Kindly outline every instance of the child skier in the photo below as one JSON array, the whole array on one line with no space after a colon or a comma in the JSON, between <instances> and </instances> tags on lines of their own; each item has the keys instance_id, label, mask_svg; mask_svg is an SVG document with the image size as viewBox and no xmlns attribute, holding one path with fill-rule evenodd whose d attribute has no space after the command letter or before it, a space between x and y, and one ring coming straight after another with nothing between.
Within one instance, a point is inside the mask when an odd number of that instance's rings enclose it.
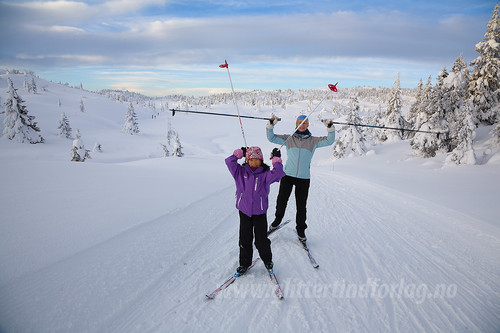
<instances>
[{"instance_id":1,"label":"child skier","mask_svg":"<svg viewBox=\"0 0 500 333\"><path fill-rule=\"evenodd\" d=\"M271 246L271 242L267 236L267 221L268 197L270 189L270 184L277 182L285 175L281 158L272 154L271 158L273 169L271 170L268 165L264 164L262 150L258 147L249 147L235 150L232 155L225 159L226 164L236 183L236 207L239 211L240 218L239 241L240 252L239 257L239 266L236 273L244 274L252 262L253 252L253 237L255 233L255 244L261 258L268 270L273 269ZM241 159L245 154L247 163L242 165L238 164L238 159Z\"/></svg>"}]
</instances>

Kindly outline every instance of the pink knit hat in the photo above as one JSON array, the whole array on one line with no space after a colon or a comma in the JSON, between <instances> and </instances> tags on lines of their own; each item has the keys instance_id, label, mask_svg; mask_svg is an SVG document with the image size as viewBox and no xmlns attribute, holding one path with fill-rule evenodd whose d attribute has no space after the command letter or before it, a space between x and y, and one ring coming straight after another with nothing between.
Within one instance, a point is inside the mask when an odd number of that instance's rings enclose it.
<instances>
[{"instance_id":1,"label":"pink knit hat","mask_svg":"<svg viewBox=\"0 0 500 333\"><path fill-rule=\"evenodd\" d=\"M255 146L247 148L246 152L246 156L247 160L252 159L258 159L263 160L263 155L261 149L258 147Z\"/></svg>"}]
</instances>

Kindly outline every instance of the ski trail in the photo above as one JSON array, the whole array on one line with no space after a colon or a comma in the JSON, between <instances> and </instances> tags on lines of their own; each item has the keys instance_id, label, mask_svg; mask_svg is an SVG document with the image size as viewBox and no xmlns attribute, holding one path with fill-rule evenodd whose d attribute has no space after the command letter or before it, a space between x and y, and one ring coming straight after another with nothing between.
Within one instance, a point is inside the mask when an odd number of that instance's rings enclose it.
<instances>
[{"instance_id":1,"label":"ski trail","mask_svg":"<svg viewBox=\"0 0 500 333\"><path fill-rule=\"evenodd\" d=\"M344 331L363 332L376 330L396 332L437 331L493 331L500 326L500 266L497 259L500 252L500 237L494 233L485 233L474 227L482 223L471 217L424 200L345 175L317 170L313 176L308 204L308 245L320 265L319 269L314 269L297 239L294 228L295 202L291 196L286 218L292 218L292 223L271 235L275 272L286 297L280 302L273 293L273 287L261 262L213 300L206 302L204 295L215 288L235 271L238 260L238 215L234 205L234 185L225 187L180 209L126 231L109 240L40 271L26 276L0 290L2 329L9 331L32 330L108 332L162 332L174 327L182 331L235 332L244 327L249 331ZM268 220L272 219L277 189L275 185L271 190Z\"/></svg>"},{"instance_id":2,"label":"ski trail","mask_svg":"<svg viewBox=\"0 0 500 333\"><path fill-rule=\"evenodd\" d=\"M482 331L487 327L498 325L499 301L498 285L500 269L495 257L500 252L499 239L476 231L472 240L468 220L476 223L471 217L395 191L345 176L326 172L313 179L308 213L310 224L309 243L320 265L320 270L325 267L324 262L333 262L329 268L334 277L343 279L349 284L363 286L372 291L373 297L364 297L363 310L352 308L352 312L360 312L356 325L366 325L352 328L356 330L369 329L370 323L381 320L384 327L391 331L448 329L454 327L460 330L467 327ZM384 296L386 288L396 291L392 297ZM445 288L443 296L436 289L439 285ZM412 314L408 323L406 320L408 313ZM348 302L350 308L356 302Z\"/></svg>"},{"instance_id":3,"label":"ski trail","mask_svg":"<svg viewBox=\"0 0 500 333\"><path fill-rule=\"evenodd\" d=\"M191 293L192 298L169 312L160 328L167 329L169 324L196 330L233 332L245 327L250 331L339 331L372 332L374 328L384 331L402 332L433 331L488 331L500 326L500 297L499 293L500 269L496 259L500 248L499 238L492 234L486 235L470 226L478 224L473 218L420 199L343 175L321 172L313 177L308 208L308 244L321 267L315 271L297 240L293 223L271 235L275 271L285 294L283 302L276 300L264 268L257 265L244 279L238 280L211 302L200 301L200 293ZM221 255L224 259L214 275L214 266L208 266L205 272L208 280L216 278L210 287L214 287L228 276L227 262L237 255L237 249L222 243L210 250L220 254L222 249L229 250L233 255ZM286 217L295 216L295 203L292 195ZM272 195L268 217L271 221L275 199Z\"/></svg>"},{"instance_id":4,"label":"ski trail","mask_svg":"<svg viewBox=\"0 0 500 333\"><path fill-rule=\"evenodd\" d=\"M216 236L224 230L232 230L233 235L237 229L232 217L234 213L233 202L227 199L235 194L232 185L190 204L185 208L140 225L120 234L109 240L23 278L0 289L0 298L5 306L0 307L1 317L7 320L1 324L15 332L17 328L30 328L39 332L41 327L64 330L77 326L79 330L92 331L111 331L116 326L130 332L149 307L155 307L159 297L165 297L160 302L169 302L172 307L183 301L182 294L171 289L180 284L180 288L193 288L183 280L204 263L196 259L201 244L216 248L218 240ZM55 327L53 323L58 323L59 327Z\"/></svg>"}]
</instances>

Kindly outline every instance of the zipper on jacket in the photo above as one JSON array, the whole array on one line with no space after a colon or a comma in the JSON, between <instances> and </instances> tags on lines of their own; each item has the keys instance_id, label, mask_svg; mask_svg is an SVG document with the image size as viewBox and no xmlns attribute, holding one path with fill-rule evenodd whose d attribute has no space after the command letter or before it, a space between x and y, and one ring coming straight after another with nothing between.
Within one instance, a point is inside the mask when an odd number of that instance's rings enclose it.
<instances>
[{"instance_id":1,"label":"zipper on jacket","mask_svg":"<svg viewBox=\"0 0 500 333\"><path fill-rule=\"evenodd\" d=\"M237 207L241 206L240 205L240 202L242 198L243 193L240 193L239 199L238 199L237 203Z\"/></svg>"},{"instance_id":2,"label":"zipper on jacket","mask_svg":"<svg viewBox=\"0 0 500 333\"><path fill-rule=\"evenodd\" d=\"M254 191L257 191L258 177L256 177L255 182L255 186Z\"/></svg>"},{"instance_id":3,"label":"zipper on jacket","mask_svg":"<svg viewBox=\"0 0 500 333\"><path fill-rule=\"evenodd\" d=\"M263 207L263 200L261 196L260 198L261 210L263 211L264 210Z\"/></svg>"},{"instance_id":4,"label":"zipper on jacket","mask_svg":"<svg viewBox=\"0 0 500 333\"><path fill-rule=\"evenodd\" d=\"M297 168L296 177L298 177L299 173L300 166L300 162L301 152L302 148L299 148L299 153L297 161Z\"/></svg>"}]
</instances>

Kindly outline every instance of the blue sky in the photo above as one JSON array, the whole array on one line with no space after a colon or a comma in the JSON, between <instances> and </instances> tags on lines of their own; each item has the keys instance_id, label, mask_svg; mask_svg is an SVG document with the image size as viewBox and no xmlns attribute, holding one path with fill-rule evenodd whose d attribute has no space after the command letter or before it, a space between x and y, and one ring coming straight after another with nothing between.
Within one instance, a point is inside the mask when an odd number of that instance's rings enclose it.
<instances>
[{"instance_id":1,"label":"blue sky","mask_svg":"<svg viewBox=\"0 0 500 333\"><path fill-rule=\"evenodd\" d=\"M430 74L434 78L445 65L449 70L461 53L468 63L476 57L475 45L482 40L496 1L476 0L454 0L415 1L403 0L376 1L252 0L241 1L229 0L164 0L46 1L0 0L0 67L30 69L45 79L77 85L81 82L86 89L126 89L154 96L178 93L189 95L203 95L230 90L227 73L218 67L227 58L235 90L302 89L324 87L329 83L340 82L338 87L369 86L392 86L399 72L402 87L415 87L421 77L425 81Z\"/></svg>"}]
</instances>

